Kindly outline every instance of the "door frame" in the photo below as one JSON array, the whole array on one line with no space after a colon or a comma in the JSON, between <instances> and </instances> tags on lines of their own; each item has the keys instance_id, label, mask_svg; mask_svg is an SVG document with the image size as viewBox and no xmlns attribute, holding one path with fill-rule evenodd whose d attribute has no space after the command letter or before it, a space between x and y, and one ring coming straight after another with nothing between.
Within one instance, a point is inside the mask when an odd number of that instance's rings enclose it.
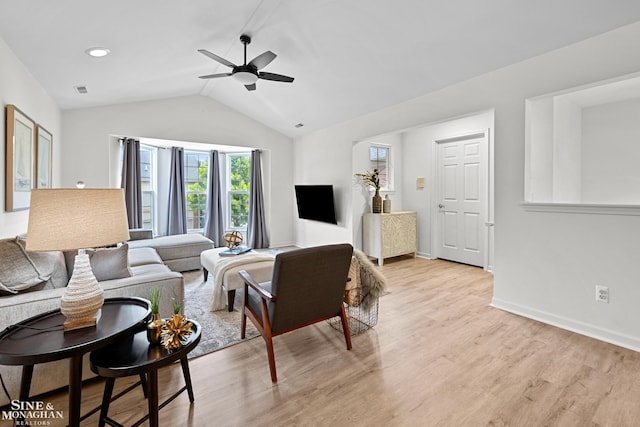
<instances>
[{"instance_id":1,"label":"door frame","mask_svg":"<svg viewBox=\"0 0 640 427\"><path fill-rule=\"evenodd\" d=\"M439 154L440 144L467 140L477 138L484 138L483 148L486 161L481 166L485 178L484 187L480 190L486 199L482 214L485 227L483 231L483 269L487 271L493 271L492 261L493 257L493 233L494 221L493 217L494 203L493 190L494 186L493 163L493 140L490 127L482 130L466 132L432 140L432 164L431 181L434 189L430 203L430 215L432 219L430 226L431 242L431 258L436 259L440 257L439 249L441 242L441 222L442 218L440 214L438 204L442 197L441 191L442 175Z\"/></svg>"}]
</instances>

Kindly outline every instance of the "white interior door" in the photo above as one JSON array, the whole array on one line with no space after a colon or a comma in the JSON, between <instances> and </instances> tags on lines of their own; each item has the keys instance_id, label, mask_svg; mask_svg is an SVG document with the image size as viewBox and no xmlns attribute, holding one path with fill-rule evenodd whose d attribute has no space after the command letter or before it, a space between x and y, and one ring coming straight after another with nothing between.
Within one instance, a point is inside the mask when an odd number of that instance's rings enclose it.
<instances>
[{"instance_id":1,"label":"white interior door","mask_svg":"<svg viewBox=\"0 0 640 427\"><path fill-rule=\"evenodd\" d=\"M436 216L436 257L477 266L484 266L485 258L485 223L487 215L488 145L486 133L481 133L468 136L437 141L437 160L438 164L436 177L438 190Z\"/></svg>"}]
</instances>

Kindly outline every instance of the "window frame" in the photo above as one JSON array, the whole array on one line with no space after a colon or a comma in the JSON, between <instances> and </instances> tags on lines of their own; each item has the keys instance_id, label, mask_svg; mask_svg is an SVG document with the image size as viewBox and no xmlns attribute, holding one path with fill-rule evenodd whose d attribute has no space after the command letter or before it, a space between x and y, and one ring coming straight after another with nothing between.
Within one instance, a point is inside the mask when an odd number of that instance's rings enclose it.
<instances>
[{"instance_id":1,"label":"window frame","mask_svg":"<svg viewBox=\"0 0 640 427\"><path fill-rule=\"evenodd\" d=\"M231 162L233 157L246 157L250 160L251 152L229 152L225 154L225 187L224 189L226 193L225 199L223 204L224 210L225 230L246 232L247 228L247 224L243 227L235 227L231 225L231 216L232 196L238 194L247 194L247 204L249 201L250 193L250 189L245 191L241 190L231 190ZM249 186L250 184L250 177L249 175Z\"/></svg>"},{"instance_id":2,"label":"window frame","mask_svg":"<svg viewBox=\"0 0 640 427\"><path fill-rule=\"evenodd\" d=\"M145 224L144 211L145 207L144 200L144 194L148 192L151 196L150 199L151 203L149 207L150 224L150 228L154 234L157 234L157 149L158 148L140 143L140 151L149 151L149 165L150 169L149 178L149 190L141 189L142 193L143 224L143 228L146 228ZM142 173L143 164L141 160L141 186L143 186Z\"/></svg>"},{"instance_id":3,"label":"window frame","mask_svg":"<svg viewBox=\"0 0 640 427\"><path fill-rule=\"evenodd\" d=\"M389 192L394 191L394 187L393 158L393 154L392 145L388 144L381 143L375 142L370 142L367 152L367 160L371 173L375 167L376 168L373 164L374 161L371 158L371 148L380 149L385 149L387 154L386 159L385 165L386 173L386 186L381 186L380 191L385 191ZM381 169L378 167L379 171Z\"/></svg>"}]
</instances>

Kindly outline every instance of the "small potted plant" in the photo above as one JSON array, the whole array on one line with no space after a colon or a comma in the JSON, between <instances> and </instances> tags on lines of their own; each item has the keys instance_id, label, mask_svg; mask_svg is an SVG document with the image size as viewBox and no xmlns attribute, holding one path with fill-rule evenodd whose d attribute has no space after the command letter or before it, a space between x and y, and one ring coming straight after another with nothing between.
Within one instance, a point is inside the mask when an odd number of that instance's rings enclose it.
<instances>
[{"instance_id":1,"label":"small potted plant","mask_svg":"<svg viewBox=\"0 0 640 427\"><path fill-rule=\"evenodd\" d=\"M173 313L176 314L180 314L183 304L183 301L174 297L172 299L173 309Z\"/></svg>"},{"instance_id":2,"label":"small potted plant","mask_svg":"<svg viewBox=\"0 0 640 427\"><path fill-rule=\"evenodd\" d=\"M358 173L354 175L361 178L364 183L369 186L375 189L375 193L372 199L372 213L378 213L382 212L382 198L380 195L380 184L379 173L378 169L373 169L373 172L366 171L365 173Z\"/></svg>"},{"instance_id":3,"label":"small potted plant","mask_svg":"<svg viewBox=\"0 0 640 427\"><path fill-rule=\"evenodd\" d=\"M162 319L160 317L159 311L160 295L161 293L159 288L155 288L149 295L149 299L151 304L152 319L147 325L147 337L150 343L155 344L159 344L161 340L161 331L163 323Z\"/></svg>"}]
</instances>

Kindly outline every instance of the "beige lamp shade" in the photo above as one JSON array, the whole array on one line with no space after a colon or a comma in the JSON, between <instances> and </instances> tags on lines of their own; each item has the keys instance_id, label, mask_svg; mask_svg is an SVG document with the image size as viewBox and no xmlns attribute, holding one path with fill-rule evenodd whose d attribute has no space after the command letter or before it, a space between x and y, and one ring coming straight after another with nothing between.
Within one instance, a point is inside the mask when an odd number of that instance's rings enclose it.
<instances>
[{"instance_id":1,"label":"beige lamp shade","mask_svg":"<svg viewBox=\"0 0 640 427\"><path fill-rule=\"evenodd\" d=\"M129 240L128 224L123 189L66 189L32 189L26 247L27 251L51 251L58 250L62 251L105 246Z\"/></svg>"}]
</instances>

